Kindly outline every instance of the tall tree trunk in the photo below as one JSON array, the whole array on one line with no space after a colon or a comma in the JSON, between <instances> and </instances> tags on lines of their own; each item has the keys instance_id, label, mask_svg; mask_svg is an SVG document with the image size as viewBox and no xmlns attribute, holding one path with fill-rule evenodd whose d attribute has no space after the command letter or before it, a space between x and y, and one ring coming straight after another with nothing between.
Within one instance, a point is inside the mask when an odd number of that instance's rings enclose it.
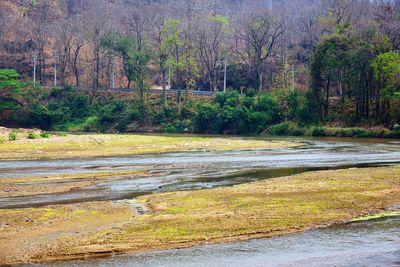
<instances>
[{"instance_id":1,"label":"tall tree trunk","mask_svg":"<svg viewBox=\"0 0 400 267\"><path fill-rule=\"evenodd\" d=\"M100 63L100 49L99 47L95 47L94 52L94 63L93 78L93 82L92 84L93 88L97 88L99 85L99 81Z\"/></svg>"},{"instance_id":2,"label":"tall tree trunk","mask_svg":"<svg viewBox=\"0 0 400 267\"><path fill-rule=\"evenodd\" d=\"M259 68L257 72L258 72L259 84L258 92L259 91L260 93L263 89L263 73L262 69Z\"/></svg>"},{"instance_id":3,"label":"tall tree trunk","mask_svg":"<svg viewBox=\"0 0 400 267\"><path fill-rule=\"evenodd\" d=\"M44 49L42 46L39 50L39 62L40 78L42 85L46 85L45 72L45 56Z\"/></svg>"},{"instance_id":4,"label":"tall tree trunk","mask_svg":"<svg viewBox=\"0 0 400 267\"><path fill-rule=\"evenodd\" d=\"M82 46L81 45L77 45L76 50L74 52L73 66L74 70L75 78L76 82L76 86L79 86L80 84L79 69L78 62L80 50Z\"/></svg>"},{"instance_id":5,"label":"tall tree trunk","mask_svg":"<svg viewBox=\"0 0 400 267\"><path fill-rule=\"evenodd\" d=\"M140 102L143 106L144 104L144 81L142 77L140 77L137 82L136 84L137 86L137 88L139 95Z\"/></svg>"},{"instance_id":6,"label":"tall tree trunk","mask_svg":"<svg viewBox=\"0 0 400 267\"><path fill-rule=\"evenodd\" d=\"M166 87L166 71L164 68L161 72L162 78L162 84L163 94L164 106L167 106L167 102L166 89L167 85Z\"/></svg>"},{"instance_id":7,"label":"tall tree trunk","mask_svg":"<svg viewBox=\"0 0 400 267\"><path fill-rule=\"evenodd\" d=\"M378 90L376 93L375 102L376 100L375 106L375 110L376 120L379 120L380 112L380 98Z\"/></svg>"},{"instance_id":8,"label":"tall tree trunk","mask_svg":"<svg viewBox=\"0 0 400 267\"><path fill-rule=\"evenodd\" d=\"M329 76L328 78L326 88L326 92L325 109L325 117L326 119L329 113L329 105L330 89L330 82L331 78Z\"/></svg>"}]
</instances>

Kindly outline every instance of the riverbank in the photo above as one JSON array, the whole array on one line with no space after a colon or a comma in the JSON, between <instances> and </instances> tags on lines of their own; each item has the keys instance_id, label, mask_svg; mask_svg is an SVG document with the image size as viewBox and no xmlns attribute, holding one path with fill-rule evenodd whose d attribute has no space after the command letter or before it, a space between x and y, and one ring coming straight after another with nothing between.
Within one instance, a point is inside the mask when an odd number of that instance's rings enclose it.
<instances>
[{"instance_id":1,"label":"riverbank","mask_svg":"<svg viewBox=\"0 0 400 267\"><path fill-rule=\"evenodd\" d=\"M249 138L227 137L204 137L185 135L178 136L160 135L114 134L58 134L56 135L51 135L47 138L28 139L24 138L0 143L0 160L24 160L49 159L100 157L125 156L143 154L153 154L173 152L209 151L254 150L277 149L300 146L303 144L289 141L273 141L257 140Z\"/></svg>"},{"instance_id":2,"label":"riverbank","mask_svg":"<svg viewBox=\"0 0 400 267\"><path fill-rule=\"evenodd\" d=\"M400 138L400 126L397 125L391 129L380 127L360 128L362 127L341 127L319 126L300 126L294 122L286 122L271 126L262 133L262 135L283 136L298 136L321 137L340 137L363 138L387 138L396 139Z\"/></svg>"},{"instance_id":3,"label":"riverbank","mask_svg":"<svg viewBox=\"0 0 400 267\"><path fill-rule=\"evenodd\" d=\"M0 238L4 241L0 245L0 264L9 264L21 262L37 262L95 257L132 252L185 247L210 243L226 242L281 235L322 227L332 224L347 222L355 218L382 210L400 203L400 167L381 167L375 168L313 172L225 188L147 195L125 203L99 202L51 206L41 208L0 210Z\"/></svg>"}]
</instances>

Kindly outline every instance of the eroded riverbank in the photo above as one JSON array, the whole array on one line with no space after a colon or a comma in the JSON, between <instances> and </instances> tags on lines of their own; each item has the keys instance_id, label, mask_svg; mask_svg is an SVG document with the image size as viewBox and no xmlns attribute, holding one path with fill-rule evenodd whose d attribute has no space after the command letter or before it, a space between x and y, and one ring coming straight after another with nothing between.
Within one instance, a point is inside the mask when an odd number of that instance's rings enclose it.
<instances>
[{"instance_id":1,"label":"eroded riverbank","mask_svg":"<svg viewBox=\"0 0 400 267\"><path fill-rule=\"evenodd\" d=\"M201 244L242 240L286 234L348 221L355 217L384 209L400 202L400 167L382 167L378 168L313 172L225 188L156 194L140 197L136 200L150 210L147 214L139 214L136 208L125 205L109 202L62 205L41 208L1 210L0 223L1 227L0 236L3 241L0 247L0 259L2 263L75 259L142 251L186 247Z\"/></svg>"}]
</instances>

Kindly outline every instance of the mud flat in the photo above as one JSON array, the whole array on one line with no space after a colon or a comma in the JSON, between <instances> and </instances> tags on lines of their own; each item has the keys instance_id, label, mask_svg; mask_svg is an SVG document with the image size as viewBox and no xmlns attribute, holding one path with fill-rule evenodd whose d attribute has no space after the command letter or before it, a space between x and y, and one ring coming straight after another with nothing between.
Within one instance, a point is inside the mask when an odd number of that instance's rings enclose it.
<instances>
[{"instance_id":1,"label":"mud flat","mask_svg":"<svg viewBox=\"0 0 400 267\"><path fill-rule=\"evenodd\" d=\"M45 262L59 260L68 260L163 249L189 247L202 244L227 242L283 235L350 221L355 218L381 212L400 203L400 167L386 167L312 172L230 187L182 192L173 192L143 196L133 200L121 202L92 202L76 204L50 206L39 208L0 210L0 264L10 264L28 262Z\"/></svg>"}]
</instances>

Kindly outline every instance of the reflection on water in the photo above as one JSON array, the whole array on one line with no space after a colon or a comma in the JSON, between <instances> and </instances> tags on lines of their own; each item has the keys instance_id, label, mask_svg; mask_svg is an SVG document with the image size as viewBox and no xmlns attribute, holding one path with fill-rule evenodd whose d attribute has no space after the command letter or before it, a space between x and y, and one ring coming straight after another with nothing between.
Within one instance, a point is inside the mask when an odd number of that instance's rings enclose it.
<instances>
[{"instance_id":1,"label":"reflection on water","mask_svg":"<svg viewBox=\"0 0 400 267\"><path fill-rule=\"evenodd\" d=\"M83 261L66 262L47 265L56 267L61 266L75 267L82 266L150 266L154 267L161 266L187 267L220 266L255 266L305 266L309 267L316 266L350 266L354 267L363 266L400 266L400 218L392 218L358 223L353 223L300 233L287 236L226 244L210 245L186 249L172 250L135 254Z\"/></svg>"}]
</instances>

